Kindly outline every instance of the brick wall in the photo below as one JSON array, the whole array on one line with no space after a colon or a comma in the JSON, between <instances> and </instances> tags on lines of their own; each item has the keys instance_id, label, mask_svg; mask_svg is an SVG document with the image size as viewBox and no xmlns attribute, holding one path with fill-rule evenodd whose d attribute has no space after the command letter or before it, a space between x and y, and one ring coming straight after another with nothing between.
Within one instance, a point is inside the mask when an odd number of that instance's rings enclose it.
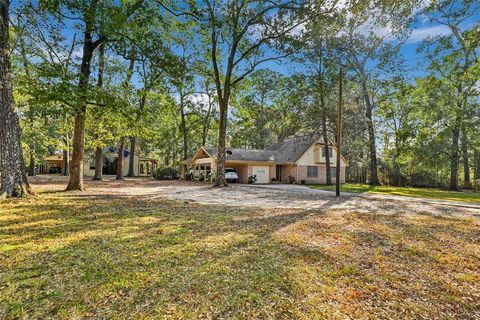
<instances>
[{"instance_id":1,"label":"brick wall","mask_svg":"<svg viewBox=\"0 0 480 320\"><path fill-rule=\"evenodd\" d=\"M248 181L248 166L246 165L232 165L231 167L235 168L237 170L237 174L239 178L238 182L241 183L247 183Z\"/></svg>"},{"instance_id":2,"label":"brick wall","mask_svg":"<svg viewBox=\"0 0 480 320\"><path fill-rule=\"evenodd\" d=\"M275 165L273 166L269 166L269 183L273 182L272 181L272 178L276 177L276 167Z\"/></svg>"},{"instance_id":3,"label":"brick wall","mask_svg":"<svg viewBox=\"0 0 480 320\"><path fill-rule=\"evenodd\" d=\"M298 170L297 183L299 183L303 180L305 180L307 184L325 184L326 182L326 167L324 166L317 166L318 168L318 176L316 177L307 177L307 166L300 166L302 165L298 166ZM341 170L340 175L341 179L341 183L345 183L345 170ZM332 183L335 183L335 177L332 177Z\"/></svg>"},{"instance_id":4,"label":"brick wall","mask_svg":"<svg viewBox=\"0 0 480 320\"><path fill-rule=\"evenodd\" d=\"M282 168L282 174L281 181L287 183L289 183L289 176L292 176L296 178L296 166L283 165Z\"/></svg>"}]
</instances>

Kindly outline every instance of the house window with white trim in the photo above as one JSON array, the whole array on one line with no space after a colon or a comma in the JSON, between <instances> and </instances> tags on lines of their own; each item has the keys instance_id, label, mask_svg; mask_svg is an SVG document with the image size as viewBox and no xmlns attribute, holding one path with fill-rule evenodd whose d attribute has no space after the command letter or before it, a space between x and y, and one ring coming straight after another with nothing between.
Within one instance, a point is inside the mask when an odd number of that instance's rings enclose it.
<instances>
[{"instance_id":1,"label":"house window with white trim","mask_svg":"<svg viewBox=\"0 0 480 320\"><path fill-rule=\"evenodd\" d=\"M318 167L316 166L307 166L307 177L310 178L314 178L318 177Z\"/></svg>"}]
</instances>

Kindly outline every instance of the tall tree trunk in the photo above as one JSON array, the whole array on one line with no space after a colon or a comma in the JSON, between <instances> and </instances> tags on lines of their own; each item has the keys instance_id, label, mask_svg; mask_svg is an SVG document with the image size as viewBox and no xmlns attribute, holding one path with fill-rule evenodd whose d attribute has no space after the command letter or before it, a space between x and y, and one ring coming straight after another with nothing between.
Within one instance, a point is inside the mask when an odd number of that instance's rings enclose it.
<instances>
[{"instance_id":1,"label":"tall tree trunk","mask_svg":"<svg viewBox=\"0 0 480 320\"><path fill-rule=\"evenodd\" d=\"M480 179L480 154L479 150L475 149L474 152L474 180L476 180Z\"/></svg>"},{"instance_id":2,"label":"tall tree trunk","mask_svg":"<svg viewBox=\"0 0 480 320\"><path fill-rule=\"evenodd\" d=\"M29 172L28 176L36 176L36 166L35 155L33 151L33 149L30 154Z\"/></svg>"},{"instance_id":3,"label":"tall tree trunk","mask_svg":"<svg viewBox=\"0 0 480 320\"><path fill-rule=\"evenodd\" d=\"M465 127L466 126L462 126L462 139L461 137L462 151L463 164L464 172L464 185L468 187L471 186L470 169L469 159L468 152L468 140L467 131Z\"/></svg>"},{"instance_id":4,"label":"tall tree trunk","mask_svg":"<svg viewBox=\"0 0 480 320\"><path fill-rule=\"evenodd\" d=\"M326 174L326 184L331 186L332 182L330 160L330 152L328 136L327 125L327 116L326 107L324 99L324 94L323 73L320 80L320 93L321 113L322 129L322 133L324 144L325 152Z\"/></svg>"},{"instance_id":5,"label":"tall tree trunk","mask_svg":"<svg viewBox=\"0 0 480 320\"><path fill-rule=\"evenodd\" d=\"M103 90L103 76L105 64L105 43L103 43L99 46L98 59L98 68L97 87L99 90ZM95 171L92 180L96 180L99 181L103 180L103 149L101 146L97 146L95 150ZM98 136L95 137L98 139Z\"/></svg>"},{"instance_id":6,"label":"tall tree trunk","mask_svg":"<svg viewBox=\"0 0 480 320\"><path fill-rule=\"evenodd\" d=\"M85 132L86 110L86 98L85 96L88 89L88 84L90 76L90 67L96 46L100 45L102 41L97 40L94 45L92 38L94 30L94 26L92 21L87 21L84 35L83 52L80 70L79 89L80 95L80 99L75 118L74 134L73 138L72 171L66 191L75 190L84 190L83 179L84 154L85 142ZM91 1L91 17L95 17L97 3L96 1Z\"/></svg>"},{"instance_id":7,"label":"tall tree trunk","mask_svg":"<svg viewBox=\"0 0 480 320\"><path fill-rule=\"evenodd\" d=\"M188 153L188 136L186 124L186 119L183 106L183 103L181 103L181 127L183 143L183 158L184 160L187 159Z\"/></svg>"},{"instance_id":8,"label":"tall tree trunk","mask_svg":"<svg viewBox=\"0 0 480 320\"><path fill-rule=\"evenodd\" d=\"M0 0L0 197L22 197L31 193L25 171L25 165L21 142L21 135L18 117L14 101L11 79L11 64L10 57L11 53L9 39L9 0Z\"/></svg>"},{"instance_id":9,"label":"tall tree trunk","mask_svg":"<svg viewBox=\"0 0 480 320\"><path fill-rule=\"evenodd\" d=\"M131 153L129 160L129 168L127 176L130 177L134 177L135 175L135 171L134 169L135 163L136 141L136 137L132 136L130 139L130 155ZM139 109L136 118L136 122L140 121L141 113L145 107L146 101L146 90L147 88L145 87L140 98L139 103Z\"/></svg>"},{"instance_id":10,"label":"tall tree trunk","mask_svg":"<svg viewBox=\"0 0 480 320\"><path fill-rule=\"evenodd\" d=\"M65 176L69 176L70 174L70 153L68 149L64 149L66 150L63 150L63 162L62 175Z\"/></svg>"},{"instance_id":11,"label":"tall tree trunk","mask_svg":"<svg viewBox=\"0 0 480 320\"><path fill-rule=\"evenodd\" d=\"M95 150L95 170L94 175L92 180L99 180L99 181L103 180L103 151L102 147L98 146L97 146Z\"/></svg>"},{"instance_id":12,"label":"tall tree trunk","mask_svg":"<svg viewBox=\"0 0 480 320\"><path fill-rule=\"evenodd\" d=\"M203 126L202 135L202 146L205 146L207 138L210 125L213 102L210 93L208 89L208 85L206 85L206 90L208 97L208 108L207 112Z\"/></svg>"},{"instance_id":13,"label":"tall tree trunk","mask_svg":"<svg viewBox=\"0 0 480 320\"><path fill-rule=\"evenodd\" d=\"M67 133L66 136L64 138L65 148L63 151L63 162L62 175L65 176L69 176L70 174L70 161L69 140L69 136Z\"/></svg>"},{"instance_id":14,"label":"tall tree trunk","mask_svg":"<svg viewBox=\"0 0 480 320\"><path fill-rule=\"evenodd\" d=\"M379 185L377 162L376 146L375 133L373 122L372 113L372 106L369 92L367 86L366 79L362 79L362 91L365 103L366 109L366 114L365 114L367 121L366 120L367 125L369 142L370 162L370 185Z\"/></svg>"},{"instance_id":15,"label":"tall tree trunk","mask_svg":"<svg viewBox=\"0 0 480 320\"><path fill-rule=\"evenodd\" d=\"M450 169L450 184L449 189L452 190L458 190L458 175L459 153L459 146L460 126L458 123L452 130L452 143L450 152L451 152L450 156L451 160Z\"/></svg>"},{"instance_id":16,"label":"tall tree trunk","mask_svg":"<svg viewBox=\"0 0 480 320\"><path fill-rule=\"evenodd\" d=\"M226 91L225 93L225 97L219 101L220 110L219 129L219 137L217 151L217 166L216 179L215 186L228 186L227 182L225 178L225 172L226 150L226 127L227 123L228 103L228 99Z\"/></svg>"},{"instance_id":17,"label":"tall tree trunk","mask_svg":"<svg viewBox=\"0 0 480 320\"><path fill-rule=\"evenodd\" d=\"M136 146L136 138L134 137L130 137L130 150L129 165L129 169L127 175L127 177L134 177L134 162Z\"/></svg>"},{"instance_id":18,"label":"tall tree trunk","mask_svg":"<svg viewBox=\"0 0 480 320\"><path fill-rule=\"evenodd\" d=\"M119 147L117 159L116 178L118 180L122 180L124 179L123 174L123 168L125 144L125 139L126 138L122 137L119 144Z\"/></svg>"},{"instance_id":19,"label":"tall tree trunk","mask_svg":"<svg viewBox=\"0 0 480 320\"><path fill-rule=\"evenodd\" d=\"M84 156L85 134L86 107L87 106L82 106L77 114L75 118L75 122L73 140L73 145L72 162L71 169L72 171L70 177L69 182L66 189L67 191L76 190L84 190L83 179L84 167Z\"/></svg>"}]
</instances>

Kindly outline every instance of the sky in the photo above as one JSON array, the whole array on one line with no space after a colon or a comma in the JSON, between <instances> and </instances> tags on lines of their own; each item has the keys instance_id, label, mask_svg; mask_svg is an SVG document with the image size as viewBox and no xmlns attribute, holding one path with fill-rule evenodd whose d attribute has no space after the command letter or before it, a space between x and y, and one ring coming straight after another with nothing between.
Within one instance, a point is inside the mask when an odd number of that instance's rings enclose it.
<instances>
[{"instance_id":1,"label":"sky","mask_svg":"<svg viewBox=\"0 0 480 320\"><path fill-rule=\"evenodd\" d=\"M419 13L421 9L428 5L431 0L424 0L423 4L417 10L416 14L414 14L415 18L408 26L408 37L402 41L400 49L399 55L403 60L406 66L405 73L410 81L414 81L415 77L421 77L426 75L429 62L424 53L418 50L423 41L430 37L434 38L438 36L442 36L451 34L450 29L446 26L428 20L426 16ZM288 61L282 63L272 62L267 65L263 65L263 68L269 68L287 75L298 71L301 66L293 64ZM361 30L366 34L372 31L376 34L385 37L387 42L389 41L393 42L395 41L388 28L369 26L368 25ZM472 27L476 25L480 27L480 12L476 12L473 16L460 25L460 29L464 30ZM372 69L376 68L374 63L369 67Z\"/></svg>"},{"instance_id":2,"label":"sky","mask_svg":"<svg viewBox=\"0 0 480 320\"><path fill-rule=\"evenodd\" d=\"M419 14L421 8L426 6L432 0L423 0L423 4L418 8L415 21L409 25L409 35L401 47L400 54L404 60L406 65L406 72L408 79L412 81L417 77L425 75L428 62L423 53L418 52L418 48L422 41L428 37L433 37L447 34L451 31L445 26L431 22L423 16ZM284 59L281 63L273 61L260 65L259 68L268 68L283 74L290 74L302 71L303 66ZM388 28L379 27L367 24L363 29L362 32L368 33L372 31L379 35L383 36L389 41L395 41ZM67 25L67 29L63 31L67 38L67 42L73 38L73 34L77 32L77 40L81 39L82 34L73 27L76 22L70 21ZM480 21L480 12L477 12L460 27L463 28L469 28L476 24ZM347 5L348 0L338 0L337 5L341 7ZM23 0L13 0L12 5L13 9L24 1ZM81 55L81 47L78 46L75 53L79 59ZM367 68L375 69L374 62L371 66L367 66ZM272 50L271 54L274 54Z\"/></svg>"}]
</instances>

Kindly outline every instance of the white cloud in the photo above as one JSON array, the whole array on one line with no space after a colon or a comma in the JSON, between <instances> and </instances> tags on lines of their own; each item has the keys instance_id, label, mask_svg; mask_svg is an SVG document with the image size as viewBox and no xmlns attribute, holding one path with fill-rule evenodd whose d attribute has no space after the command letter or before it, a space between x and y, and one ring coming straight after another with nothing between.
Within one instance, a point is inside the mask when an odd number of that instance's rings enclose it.
<instances>
[{"instance_id":1,"label":"white cloud","mask_svg":"<svg viewBox=\"0 0 480 320\"><path fill-rule=\"evenodd\" d=\"M195 94L191 94L186 97L187 101L189 101L194 104L197 108L199 108L204 111L207 111L209 106L209 98L207 94L205 93L193 93Z\"/></svg>"},{"instance_id":2,"label":"white cloud","mask_svg":"<svg viewBox=\"0 0 480 320\"><path fill-rule=\"evenodd\" d=\"M413 29L411 34L408 40L408 43L418 43L422 41L428 37L433 37L447 35L451 33L451 31L447 26L441 25L436 25L434 26L430 26L422 28L419 28Z\"/></svg>"},{"instance_id":3,"label":"white cloud","mask_svg":"<svg viewBox=\"0 0 480 320\"><path fill-rule=\"evenodd\" d=\"M386 41L391 41L395 40L396 36L394 28L391 20L386 18L387 22L383 24L377 23L377 19L381 17L385 18L385 13L380 10L380 8L371 8L369 11L369 16L361 25L357 26L356 31L359 34L367 36L373 34L378 37L382 38ZM419 14L428 6L429 6L432 0L421 0L417 5L415 9L411 12L409 17L405 17L406 19L411 18L418 16L423 17ZM339 0L340 8L345 8L346 6L347 0ZM347 15L347 19L353 18L356 16L350 11Z\"/></svg>"}]
</instances>

